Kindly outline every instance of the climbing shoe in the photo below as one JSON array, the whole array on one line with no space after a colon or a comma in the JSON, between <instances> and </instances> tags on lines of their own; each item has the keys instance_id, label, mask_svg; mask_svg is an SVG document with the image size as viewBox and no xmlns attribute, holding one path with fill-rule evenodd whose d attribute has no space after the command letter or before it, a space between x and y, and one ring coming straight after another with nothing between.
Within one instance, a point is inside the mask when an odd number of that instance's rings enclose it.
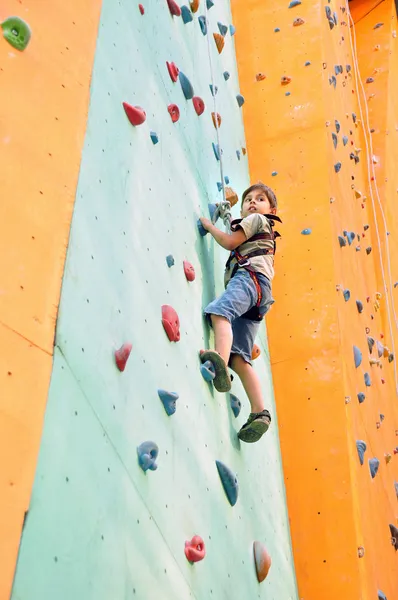
<instances>
[{"instance_id":1,"label":"climbing shoe","mask_svg":"<svg viewBox=\"0 0 398 600\"><path fill-rule=\"evenodd\" d=\"M252 443L257 442L268 429L271 423L271 419L270 414L267 410L263 410L262 412L258 413L251 413L246 423L243 425L238 434L238 438L242 441L248 443Z\"/></svg>"},{"instance_id":2,"label":"climbing shoe","mask_svg":"<svg viewBox=\"0 0 398 600\"><path fill-rule=\"evenodd\" d=\"M228 368L223 359L216 351L212 350L208 350L200 352L200 359L202 363L209 361L213 364L215 372L215 377L213 381L213 384L216 390L220 392L226 392L230 391L231 387L231 379L228 370Z\"/></svg>"}]
</instances>

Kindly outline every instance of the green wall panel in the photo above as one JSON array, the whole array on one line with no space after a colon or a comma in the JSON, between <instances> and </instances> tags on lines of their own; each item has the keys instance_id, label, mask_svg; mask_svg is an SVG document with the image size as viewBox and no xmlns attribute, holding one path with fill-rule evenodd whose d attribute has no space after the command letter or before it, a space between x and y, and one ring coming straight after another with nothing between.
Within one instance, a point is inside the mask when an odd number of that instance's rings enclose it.
<instances>
[{"instance_id":1,"label":"green wall panel","mask_svg":"<svg viewBox=\"0 0 398 600\"><path fill-rule=\"evenodd\" d=\"M223 264L227 256L207 236L204 240L197 234L196 217L207 212L207 203L222 200L216 185L221 175L210 144L217 139L210 114L214 107L209 87L213 77L218 89L217 108L223 119L220 131L224 170L239 193L249 184L247 158L238 161L235 151L245 145L241 113L234 96L239 92L233 38L227 33L224 52L219 56L212 38L218 20L229 25L231 18L228 1L220 1L208 12L212 74L210 68L208 41L202 34L196 17L189 25L171 17L165 1L147 2L145 16L140 16L136 2L104 0L99 31L86 136L66 264L56 336L54 365L36 479L22 539L12 598L16 600L114 600L136 598L140 600L237 599L297 600L265 327L261 332L262 357L255 362L274 419L270 431L259 444L242 446L236 435L250 408L236 377L232 391L243 400L242 414L235 420L227 396L218 394L203 381L199 369L198 349L207 346L212 337L202 318L202 307L222 290ZM198 118L191 103L184 99L179 83L171 83L165 63L174 60L206 103L206 112ZM240 494L235 508L228 505L215 465L216 458L228 464L239 476ZM274 560L268 579L260 586L256 580L251 547L256 538L266 544ZM136 446L149 438L159 445L158 471L144 474L137 464ZM161 304L171 304L181 316L181 342L170 344L161 325ZM204 561L193 566L184 557L184 542L195 534L202 535L208 551ZM123 101L145 108L148 121L135 129L128 123L121 105ZM113 350L129 340L134 346L124 374L118 373L113 360ZM162 387L180 395L175 415L168 418L156 393ZM188 284L181 267L184 258L195 264L196 280ZM172 101L180 106L180 122L173 124L166 109ZM157 131L160 143L152 145L149 130ZM168 269L165 256L172 253L176 264ZM232 77L225 83L222 73L228 69Z\"/></svg>"}]
</instances>

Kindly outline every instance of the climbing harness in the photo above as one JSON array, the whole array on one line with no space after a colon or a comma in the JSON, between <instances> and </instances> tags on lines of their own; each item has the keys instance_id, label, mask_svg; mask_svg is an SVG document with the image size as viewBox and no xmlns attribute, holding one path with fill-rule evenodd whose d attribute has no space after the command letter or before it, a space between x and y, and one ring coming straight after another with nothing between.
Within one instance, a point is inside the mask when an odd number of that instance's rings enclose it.
<instances>
[{"instance_id":1,"label":"climbing harness","mask_svg":"<svg viewBox=\"0 0 398 600\"><path fill-rule=\"evenodd\" d=\"M233 259L237 261L232 270L231 279L235 276L239 268L245 269L249 274L256 288L257 296L256 305L241 316L248 319L261 321L263 317L259 308L262 301L262 293L261 286L258 279L256 271L251 267L250 259L257 256L268 255L275 255L276 249L276 238L280 236L279 232L273 230L274 221L282 222L280 218L272 214L266 214L265 217L270 220L271 229L271 233L259 233L252 236L243 243L241 247L250 242L261 240L271 242L271 245L267 248L261 248L242 255L237 249L233 250L230 255L225 266L228 270ZM235 232L242 219L237 219L231 222L231 229Z\"/></svg>"}]
</instances>

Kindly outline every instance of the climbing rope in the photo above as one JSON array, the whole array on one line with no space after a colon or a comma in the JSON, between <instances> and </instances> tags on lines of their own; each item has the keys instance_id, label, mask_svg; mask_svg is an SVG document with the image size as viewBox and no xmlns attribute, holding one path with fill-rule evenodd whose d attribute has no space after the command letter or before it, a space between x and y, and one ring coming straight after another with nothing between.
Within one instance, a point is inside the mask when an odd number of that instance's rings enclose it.
<instances>
[{"instance_id":1,"label":"climbing rope","mask_svg":"<svg viewBox=\"0 0 398 600\"><path fill-rule=\"evenodd\" d=\"M357 49L355 25L350 12L348 1L346 0L346 11L348 15L351 27L349 27L349 36L351 52L353 57L355 82L361 121L364 126L364 138L366 147L367 165L367 174L373 214L374 218L377 241L384 291L386 299L387 313L392 350L394 357L393 365L396 394L398 397L398 379L393 327L392 325L390 299L396 327L398 328L398 323L392 291L392 283L390 254L387 224L378 189L376 174L373 162L373 150L372 137L369 119L369 112L365 90L362 82L357 55ZM386 281L380 234L377 219L376 208L371 177L373 177L374 186L381 216L384 228L389 285L389 290ZM362 93L366 116L366 122L365 122L362 108L362 104L359 92L359 87Z\"/></svg>"},{"instance_id":2,"label":"climbing rope","mask_svg":"<svg viewBox=\"0 0 398 600\"><path fill-rule=\"evenodd\" d=\"M216 96L216 90L213 67L211 55L210 38L208 34L207 37L208 54L211 80L212 89L213 105L215 116L214 122L216 130L216 135L219 152L220 173L222 189L221 189L223 198L221 203L219 203L215 212L212 218L214 224L220 216L228 233L232 232L231 231L230 225L232 218L230 201L226 200L225 192L224 175L222 153L220 142L220 135L217 114L218 116ZM208 10L206 2L204 3L205 9L205 13L206 23L208 23Z\"/></svg>"}]
</instances>

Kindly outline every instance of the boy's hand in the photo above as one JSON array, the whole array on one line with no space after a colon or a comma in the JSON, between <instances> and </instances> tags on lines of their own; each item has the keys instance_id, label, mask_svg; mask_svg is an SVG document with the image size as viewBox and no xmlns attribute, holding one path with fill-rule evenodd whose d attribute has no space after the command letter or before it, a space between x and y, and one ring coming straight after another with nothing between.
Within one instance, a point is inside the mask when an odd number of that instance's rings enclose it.
<instances>
[{"instance_id":1,"label":"boy's hand","mask_svg":"<svg viewBox=\"0 0 398 600\"><path fill-rule=\"evenodd\" d=\"M209 230L213 224L212 223L209 219L204 217L200 217L199 219L203 227L206 231L210 231Z\"/></svg>"}]
</instances>

